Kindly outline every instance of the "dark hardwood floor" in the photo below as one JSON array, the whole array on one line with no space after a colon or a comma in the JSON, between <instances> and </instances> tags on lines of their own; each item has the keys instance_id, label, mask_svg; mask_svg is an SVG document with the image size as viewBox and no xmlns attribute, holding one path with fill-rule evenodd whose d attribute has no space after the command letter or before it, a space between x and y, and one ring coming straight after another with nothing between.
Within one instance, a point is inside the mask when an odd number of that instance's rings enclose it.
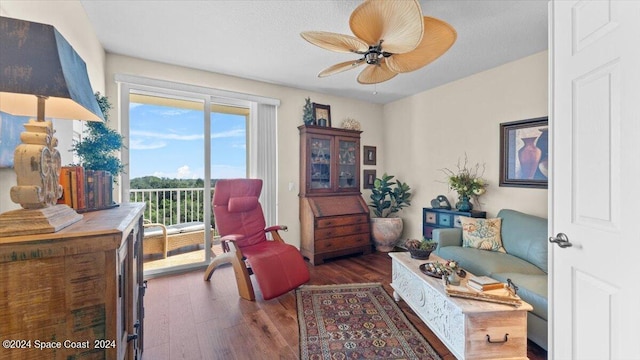
<instances>
[{"instance_id":1,"label":"dark hardwood floor","mask_svg":"<svg viewBox=\"0 0 640 360\"><path fill-rule=\"evenodd\" d=\"M203 281L204 270L149 280L145 298L144 339L144 349L143 358L156 360L169 359L297 359L299 354L295 295L293 291L275 299L264 301L253 278L257 301L252 302L241 299L238 295L232 267L226 266L215 271L210 282ZM374 253L369 255L348 257L329 261L323 265L309 267L311 275L310 284L336 284L366 282L378 282L383 284L386 291L391 295L393 291L389 284L391 280L391 260L387 253ZM404 302L400 301L398 305L444 360L456 359ZM548 353L533 343L528 343L528 358L534 360L546 359Z\"/></svg>"}]
</instances>

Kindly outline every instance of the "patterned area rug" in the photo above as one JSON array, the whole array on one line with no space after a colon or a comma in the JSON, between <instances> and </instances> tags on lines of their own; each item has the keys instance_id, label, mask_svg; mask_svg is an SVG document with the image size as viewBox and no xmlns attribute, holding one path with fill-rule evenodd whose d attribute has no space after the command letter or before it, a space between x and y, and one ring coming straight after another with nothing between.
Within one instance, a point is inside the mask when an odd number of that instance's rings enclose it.
<instances>
[{"instance_id":1,"label":"patterned area rug","mask_svg":"<svg viewBox=\"0 0 640 360\"><path fill-rule=\"evenodd\" d=\"M300 359L320 360L363 359L417 359L442 360L435 351L409 321L379 283L369 283L367 284L321 285L305 285L296 290L298 317L300 333Z\"/></svg>"}]
</instances>

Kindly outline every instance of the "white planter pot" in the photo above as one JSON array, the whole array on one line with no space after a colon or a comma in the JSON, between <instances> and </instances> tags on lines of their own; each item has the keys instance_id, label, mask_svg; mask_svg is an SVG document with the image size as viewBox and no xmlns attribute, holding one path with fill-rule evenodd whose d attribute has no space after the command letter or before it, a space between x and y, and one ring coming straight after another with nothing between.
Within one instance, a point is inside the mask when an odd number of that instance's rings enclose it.
<instances>
[{"instance_id":1,"label":"white planter pot","mask_svg":"<svg viewBox=\"0 0 640 360\"><path fill-rule=\"evenodd\" d=\"M377 251L386 252L392 251L402 234L403 228L403 222L401 218L371 218L371 235Z\"/></svg>"}]
</instances>

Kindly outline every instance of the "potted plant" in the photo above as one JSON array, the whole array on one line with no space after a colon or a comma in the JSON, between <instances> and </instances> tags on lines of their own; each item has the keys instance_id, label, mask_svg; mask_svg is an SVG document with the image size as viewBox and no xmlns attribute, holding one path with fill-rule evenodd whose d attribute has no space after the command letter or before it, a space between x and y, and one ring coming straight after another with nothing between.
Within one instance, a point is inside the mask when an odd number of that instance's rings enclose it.
<instances>
[{"instance_id":1,"label":"potted plant","mask_svg":"<svg viewBox=\"0 0 640 360\"><path fill-rule=\"evenodd\" d=\"M422 240L412 239L407 240L405 243L406 248L408 249L410 253L412 258L424 260L429 258L431 252L436 249L438 243L430 239L424 238Z\"/></svg>"},{"instance_id":2,"label":"potted plant","mask_svg":"<svg viewBox=\"0 0 640 360\"><path fill-rule=\"evenodd\" d=\"M395 216L397 212L411 204L410 199L411 195L409 185L398 180L393 181L394 176L385 174L380 178L376 178L373 185L370 206L373 210L375 217L371 217L371 231L373 240L377 250L385 252L393 250L402 233L403 227L403 222L401 218Z\"/></svg>"},{"instance_id":3,"label":"potted plant","mask_svg":"<svg viewBox=\"0 0 640 360\"><path fill-rule=\"evenodd\" d=\"M116 179L123 169L121 161L114 152L121 150L123 145L122 141L124 137L115 130L110 128L105 124L109 119L109 111L112 106L107 97L100 94L100 92L96 92L95 96L104 116L105 122L87 122L88 135L79 142L76 142L71 149L79 156L82 167L88 170L102 170L107 171Z\"/></svg>"},{"instance_id":4,"label":"potted plant","mask_svg":"<svg viewBox=\"0 0 640 360\"><path fill-rule=\"evenodd\" d=\"M309 97L308 96L305 100L305 104L303 108L303 121L305 125L314 125L315 120L314 117L313 112L313 108Z\"/></svg>"}]
</instances>

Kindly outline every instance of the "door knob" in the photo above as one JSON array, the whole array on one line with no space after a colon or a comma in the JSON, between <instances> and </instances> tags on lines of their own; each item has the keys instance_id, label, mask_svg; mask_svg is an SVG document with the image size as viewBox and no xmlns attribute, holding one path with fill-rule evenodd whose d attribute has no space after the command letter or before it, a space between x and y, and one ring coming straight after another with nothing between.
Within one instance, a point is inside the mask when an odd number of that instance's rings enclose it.
<instances>
[{"instance_id":1,"label":"door knob","mask_svg":"<svg viewBox=\"0 0 640 360\"><path fill-rule=\"evenodd\" d=\"M552 243L556 243L559 247L564 248L570 247L573 245L572 244L569 240L566 234L562 233L558 233L555 237L550 237L549 240Z\"/></svg>"}]
</instances>

